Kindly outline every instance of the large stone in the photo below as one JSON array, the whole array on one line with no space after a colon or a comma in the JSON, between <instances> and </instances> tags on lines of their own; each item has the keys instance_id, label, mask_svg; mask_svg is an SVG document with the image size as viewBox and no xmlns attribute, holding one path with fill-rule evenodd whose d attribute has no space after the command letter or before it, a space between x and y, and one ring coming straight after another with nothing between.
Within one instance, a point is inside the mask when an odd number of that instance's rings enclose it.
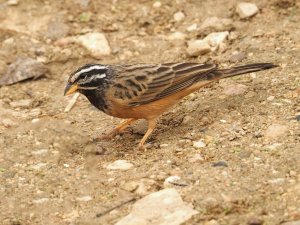
<instances>
[{"instance_id":1,"label":"large stone","mask_svg":"<svg viewBox=\"0 0 300 225\"><path fill-rule=\"evenodd\" d=\"M209 45L207 41L201 40L192 40L188 42L188 45L187 52L189 56L197 56L205 54L211 51L210 45Z\"/></svg>"},{"instance_id":2,"label":"large stone","mask_svg":"<svg viewBox=\"0 0 300 225\"><path fill-rule=\"evenodd\" d=\"M104 34L102 33L87 33L89 34L82 35L77 37L73 39L74 41L80 44L88 50L93 57L97 58L101 58L103 56L112 54L111 53L111 49L107 40Z\"/></svg>"},{"instance_id":3,"label":"large stone","mask_svg":"<svg viewBox=\"0 0 300 225\"><path fill-rule=\"evenodd\" d=\"M155 192L139 200L133 205L131 213L116 223L115 225L180 225L198 212L194 210L190 206L183 202L181 198L176 189L171 188L169 189L165 189L158 192Z\"/></svg>"},{"instance_id":4,"label":"large stone","mask_svg":"<svg viewBox=\"0 0 300 225\"><path fill-rule=\"evenodd\" d=\"M238 3L236 10L237 14L238 12L239 17L243 19L248 18L255 15L258 11L259 11L257 6L253 3L241 2L242 3Z\"/></svg>"},{"instance_id":5,"label":"large stone","mask_svg":"<svg viewBox=\"0 0 300 225\"><path fill-rule=\"evenodd\" d=\"M6 74L0 78L0 86L3 85L8 85L16 83L20 81L21 81L32 78L36 79L42 76L46 75L47 71L48 73L48 68L43 64L39 62L34 59L26 57L17 57L16 61L9 65L8 69Z\"/></svg>"},{"instance_id":6,"label":"large stone","mask_svg":"<svg viewBox=\"0 0 300 225\"><path fill-rule=\"evenodd\" d=\"M116 161L108 165L106 168L112 170L128 170L132 168L133 166L134 165L126 160L116 160Z\"/></svg>"},{"instance_id":7,"label":"large stone","mask_svg":"<svg viewBox=\"0 0 300 225\"><path fill-rule=\"evenodd\" d=\"M210 17L206 19L203 22L200 27L200 32L203 33L207 33L225 31L231 30L234 26L233 27L233 22L231 19L214 17Z\"/></svg>"},{"instance_id":8,"label":"large stone","mask_svg":"<svg viewBox=\"0 0 300 225\"><path fill-rule=\"evenodd\" d=\"M222 44L226 41L229 35L229 32L227 31L223 31L225 32L217 32L211 33L205 37L204 41L206 41L210 46L212 51L214 51Z\"/></svg>"}]
</instances>

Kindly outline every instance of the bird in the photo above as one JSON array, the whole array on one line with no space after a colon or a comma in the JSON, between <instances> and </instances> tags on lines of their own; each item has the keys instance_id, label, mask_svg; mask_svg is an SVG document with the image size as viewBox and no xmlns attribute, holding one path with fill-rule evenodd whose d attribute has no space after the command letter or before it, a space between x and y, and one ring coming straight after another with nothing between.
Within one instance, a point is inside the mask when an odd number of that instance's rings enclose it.
<instances>
[{"instance_id":1,"label":"bird","mask_svg":"<svg viewBox=\"0 0 300 225\"><path fill-rule=\"evenodd\" d=\"M126 119L115 127L106 137L112 138L118 133L123 131L132 123L140 119L144 119L148 121L148 129L139 143L138 149L145 149L144 144L155 128L159 117L184 97L198 90L222 79L244 74L265 70L277 67L277 65L270 63L257 63L235 66L230 68L220 69L217 64L205 64L190 62L182 62L178 63L171 63L149 64L144 63L136 64L111 64L109 65L96 63L83 65L72 73L70 75L64 91L64 95L69 95L77 91L87 97L90 103L103 112L111 116Z\"/></svg>"}]
</instances>

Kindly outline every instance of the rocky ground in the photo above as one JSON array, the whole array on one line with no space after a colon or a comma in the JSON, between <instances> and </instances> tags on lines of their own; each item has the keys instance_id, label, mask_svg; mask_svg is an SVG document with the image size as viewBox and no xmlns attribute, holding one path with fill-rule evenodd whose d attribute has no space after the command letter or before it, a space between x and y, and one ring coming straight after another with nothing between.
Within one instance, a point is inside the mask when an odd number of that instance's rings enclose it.
<instances>
[{"instance_id":1,"label":"rocky ground","mask_svg":"<svg viewBox=\"0 0 300 225\"><path fill-rule=\"evenodd\" d=\"M233 0L181 0L147 1L143 0L121 1L116 0L104 1L76 0L59 1L17 0L0 0L0 147L0 224L10 225L37 224L134 224L127 215L141 220L144 215L150 224L161 224L170 216L176 223L215 225L231 224L268 225L280 224L291 225L300 224L300 68L299 62L300 48L300 5L298 0L257 0L245 5ZM112 129L120 120L106 115L93 108L83 96L79 96L74 107L64 111L73 97L63 97L63 91L70 72L87 62L118 63L149 62L154 63L179 61L202 62L215 62L225 68L233 65L257 62L272 62L278 64L279 68L220 81L215 85L189 95L174 108L162 116L157 128L149 140L146 152L135 149L146 129L146 123L142 121L130 127L128 131L111 140L93 143L89 140ZM182 218L178 214L179 207L182 211Z\"/></svg>"}]
</instances>

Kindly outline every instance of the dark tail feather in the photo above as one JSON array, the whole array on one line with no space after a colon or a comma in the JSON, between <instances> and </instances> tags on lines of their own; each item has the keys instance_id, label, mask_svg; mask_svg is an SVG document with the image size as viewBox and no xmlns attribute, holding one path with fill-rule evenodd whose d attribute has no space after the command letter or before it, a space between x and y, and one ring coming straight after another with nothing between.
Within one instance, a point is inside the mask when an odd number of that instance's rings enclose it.
<instances>
[{"instance_id":1,"label":"dark tail feather","mask_svg":"<svg viewBox=\"0 0 300 225\"><path fill-rule=\"evenodd\" d=\"M256 63L254 64L250 64L241 66L237 66L229 69L220 69L214 72L218 73L215 75L221 75L222 78L225 78L239 75L258 71L265 70L277 67L279 66L271 63Z\"/></svg>"}]
</instances>

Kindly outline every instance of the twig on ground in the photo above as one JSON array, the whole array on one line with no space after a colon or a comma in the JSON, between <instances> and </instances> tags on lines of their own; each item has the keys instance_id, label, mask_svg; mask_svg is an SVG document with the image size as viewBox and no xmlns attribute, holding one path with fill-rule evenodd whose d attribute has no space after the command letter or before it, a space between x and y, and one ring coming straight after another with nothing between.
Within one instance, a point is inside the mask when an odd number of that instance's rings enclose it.
<instances>
[{"instance_id":1,"label":"twig on ground","mask_svg":"<svg viewBox=\"0 0 300 225\"><path fill-rule=\"evenodd\" d=\"M76 102L79 96L79 93L75 93L72 97L70 101L66 107L64 111L64 112L68 112L72 109Z\"/></svg>"}]
</instances>

